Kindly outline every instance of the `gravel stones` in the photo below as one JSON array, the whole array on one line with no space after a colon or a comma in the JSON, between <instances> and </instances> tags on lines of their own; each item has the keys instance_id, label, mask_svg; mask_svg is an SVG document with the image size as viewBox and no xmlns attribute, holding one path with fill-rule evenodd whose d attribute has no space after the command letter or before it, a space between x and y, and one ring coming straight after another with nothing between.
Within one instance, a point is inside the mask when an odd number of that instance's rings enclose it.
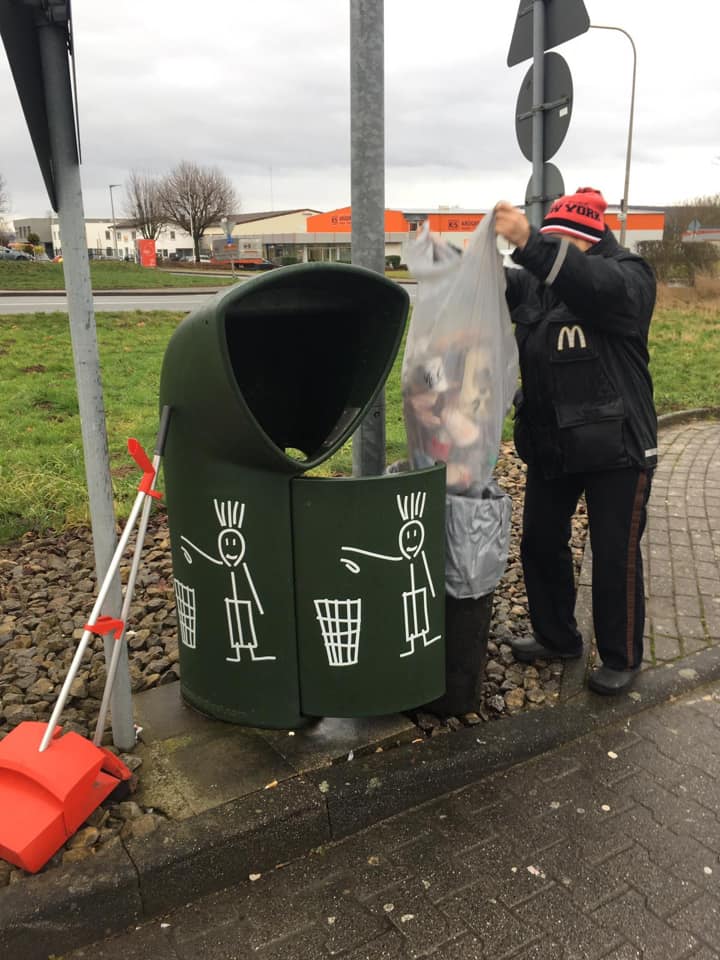
<instances>
[{"instance_id":1,"label":"gravel stones","mask_svg":"<svg viewBox=\"0 0 720 960\"><path fill-rule=\"evenodd\" d=\"M77 527L52 536L28 534L19 541L5 546L0 554L0 739L23 720L47 720L95 601L94 561L89 530ZM129 623L143 625L129 632L132 689L135 693L178 678L177 630L168 535L163 515L155 515L146 540L145 560L140 570ZM105 678L105 660L103 639L92 637L72 687L62 722L86 737L91 734L99 710ZM127 575L127 565L122 571L124 580Z\"/></svg>"}]
</instances>

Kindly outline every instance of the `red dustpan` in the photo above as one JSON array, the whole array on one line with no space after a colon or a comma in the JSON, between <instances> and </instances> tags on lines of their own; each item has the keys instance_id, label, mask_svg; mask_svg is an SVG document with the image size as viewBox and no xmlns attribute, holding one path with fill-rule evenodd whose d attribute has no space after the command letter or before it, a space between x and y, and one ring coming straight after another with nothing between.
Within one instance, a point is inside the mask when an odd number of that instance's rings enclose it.
<instances>
[{"instance_id":1,"label":"red dustpan","mask_svg":"<svg viewBox=\"0 0 720 960\"><path fill-rule=\"evenodd\" d=\"M0 857L29 872L37 872L73 834L87 818L118 786L132 777L130 769L110 751L100 746L108 704L129 609L152 497L160 496L152 487L159 463L162 442L167 425L167 414L164 410L155 457L152 465L137 441L129 440L129 450L144 472L138 495L104 580L49 722L22 722L0 742ZM57 722L92 634L114 633L115 644L93 742L73 732L62 734ZM99 615L134 526L143 505L143 512L136 540L135 552L123 603L122 620Z\"/></svg>"},{"instance_id":2,"label":"red dustpan","mask_svg":"<svg viewBox=\"0 0 720 960\"><path fill-rule=\"evenodd\" d=\"M60 727L56 727L49 748L40 753L38 749L47 726L44 722L22 722L0 744L0 857L29 872L37 872L63 844L71 837L97 806L123 781L129 779L131 772L117 757L74 732L60 734Z\"/></svg>"}]
</instances>

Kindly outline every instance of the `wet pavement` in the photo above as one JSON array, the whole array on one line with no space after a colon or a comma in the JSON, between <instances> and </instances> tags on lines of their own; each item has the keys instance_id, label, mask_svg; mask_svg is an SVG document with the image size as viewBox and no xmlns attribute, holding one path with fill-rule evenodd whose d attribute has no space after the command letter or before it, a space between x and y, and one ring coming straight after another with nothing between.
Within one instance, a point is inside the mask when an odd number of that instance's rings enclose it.
<instances>
[{"instance_id":1,"label":"wet pavement","mask_svg":"<svg viewBox=\"0 0 720 960\"><path fill-rule=\"evenodd\" d=\"M260 958L311 960L339 956L349 960L418 957L452 960L519 958L529 960L711 960L720 956L720 829L720 686L719 682L658 707L379 824L344 841L319 847L307 856L182 907L117 938L71 953L66 960L165 960L242 960Z\"/></svg>"}]
</instances>

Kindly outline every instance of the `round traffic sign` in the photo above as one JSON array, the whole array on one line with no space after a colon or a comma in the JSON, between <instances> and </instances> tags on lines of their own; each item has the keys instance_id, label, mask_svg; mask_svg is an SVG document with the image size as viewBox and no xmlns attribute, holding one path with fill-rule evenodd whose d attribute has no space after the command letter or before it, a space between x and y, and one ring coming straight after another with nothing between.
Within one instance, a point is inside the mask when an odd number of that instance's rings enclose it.
<instances>
[{"instance_id":1,"label":"round traffic sign","mask_svg":"<svg viewBox=\"0 0 720 960\"><path fill-rule=\"evenodd\" d=\"M563 57L554 52L544 53L544 89L543 160L547 161L555 154L564 140L571 117L573 95L572 80L569 68ZM534 101L533 68L530 67L521 85L516 106L516 134L520 148L526 159L532 161L532 121Z\"/></svg>"},{"instance_id":2,"label":"round traffic sign","mask_svg":"<svg viewBox=\"0 0 720 960\"><path fill-rule=\"evenodd\" d=\"M543 163L543 189L541 197L535 198L533 194L533 177L531 176L527 184L525 198L526 210L532 202L537 202L538 199L542 201L542 217L546 215L552 201L565 194L565 189L563 179L561 173L555 165L551 163Z\"/></svg>"}]
</instances>

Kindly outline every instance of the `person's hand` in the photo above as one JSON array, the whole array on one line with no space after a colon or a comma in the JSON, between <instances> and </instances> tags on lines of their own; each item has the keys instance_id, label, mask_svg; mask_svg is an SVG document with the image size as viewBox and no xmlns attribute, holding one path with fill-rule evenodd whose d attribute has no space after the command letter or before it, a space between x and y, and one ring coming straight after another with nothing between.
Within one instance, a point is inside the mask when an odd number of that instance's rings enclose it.
<instances>
[{"instance_id":1,"label":"person's hand","mask_svg":"<svg viewBox=\"0 0 720 960\"><path fill-rule=\"evenodd\" d=\"M495 205L495 229L496 233L521 250L525 245L530 235L530 225L523 212L506 201L501 201Z\"/></svg>"}]
</instances>

